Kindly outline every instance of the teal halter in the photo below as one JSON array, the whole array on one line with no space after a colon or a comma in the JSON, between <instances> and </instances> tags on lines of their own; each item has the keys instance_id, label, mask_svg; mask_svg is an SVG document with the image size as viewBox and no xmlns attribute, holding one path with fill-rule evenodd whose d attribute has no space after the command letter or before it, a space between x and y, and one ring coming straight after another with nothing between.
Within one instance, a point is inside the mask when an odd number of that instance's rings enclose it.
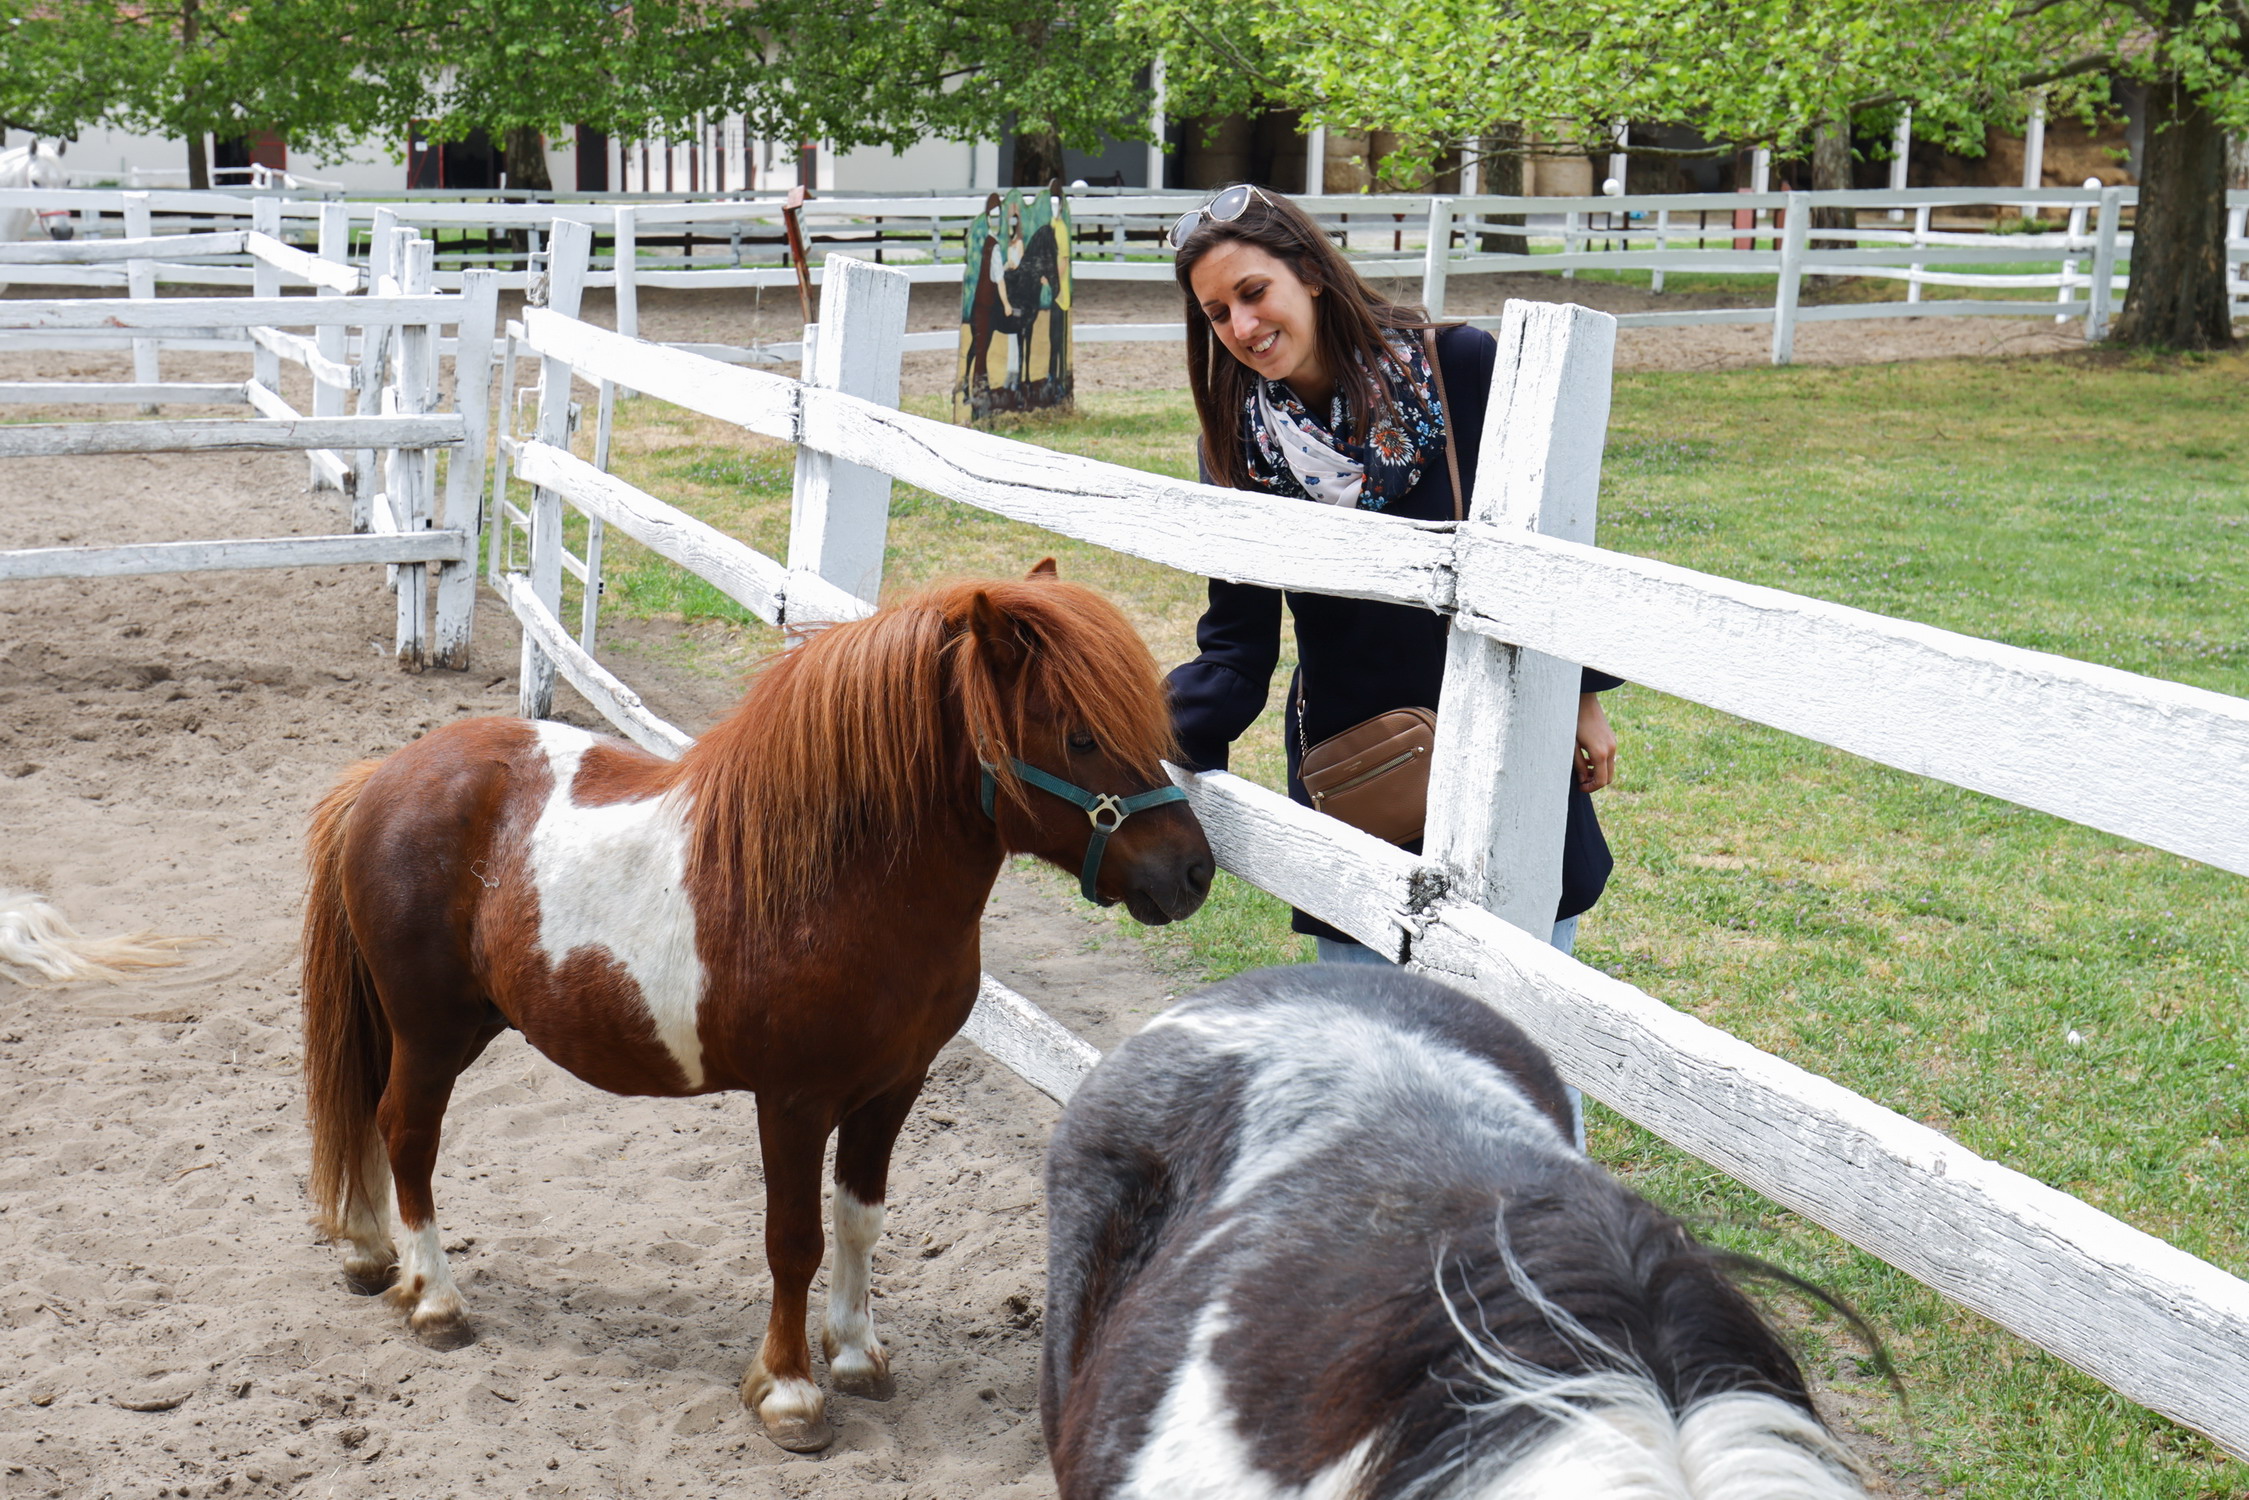
<instances>
[{"instance_id":1,"label":"teal halter","mask_svg":"<svg viewBox=\"0 0 2249 1500\"><path fill-rule=\"evenodd\" d=\"M1062 780L1011 756L1009 762L1018 777L1085 810L1094 829L1081 870L1081 892L1087 900L1104 905L1094 887L1109 839L1131 814L1167 803L1186 801L1186 793L1177 786L1166 786L1126 797L1093 793ZM981 804L984 814L995 821L997 779L991 764L982 762Z\"/></svg>"}]
</instances>

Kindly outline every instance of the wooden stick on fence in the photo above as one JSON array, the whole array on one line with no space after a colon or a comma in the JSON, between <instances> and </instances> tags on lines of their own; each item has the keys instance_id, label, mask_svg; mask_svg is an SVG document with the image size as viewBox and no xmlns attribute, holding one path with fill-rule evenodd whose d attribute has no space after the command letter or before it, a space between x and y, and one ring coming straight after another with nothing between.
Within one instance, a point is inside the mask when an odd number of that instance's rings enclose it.
<instances>
[{"instance_id":1,"label":"wooden stick on fence","mask_svg":"<svg viewBox=\"0 0 2249 1500\"><path fill-rule=\"evenodd\" d=\"M253 378L268 390L279 393L281 381L281 363L279 355L261 343L253 352ZM280 297L282 289L282 273L264 257L253 258L252 279L252 296L263 299ZM281 232L280 200L264 196L253 203L253 230L279 240Z\"/></svg>"},{"instance_id":2,"label":"wooden stick on fence","mask_svg":"<svg viewBox=\"0 0 2249 1500\"><path fill-rule=\"evenodd\" d=\"M319 221L318 255L341 266L349 263L350 220L348 206L340 201L323 204ZM315 375L312 410L314 417L340 416L345 414L348 389ZM314 346L321 356L339 365L348 359L348 329L342 325L321 325L314 330ZM329 488L326 470L317 462L311 463L313 488ZM326 299L343 295L337 287L321 287L315 294ZM344 487L350 487L351 477L348 473Z\"/></svg>"},{"instance_id":3,"label":"wooden stick on fence","mask_svg":"<svg viewBox=\"0 0 2249 1500\"><path fill-rule=\"evenodd\" d=\"M1561 889L1561 862L1580 673L1576 664L1454 627L1449 633L1446 672L1433 761L1426 852L1452 871L1452 891L1543 940L1552 932ZM1507 302L1470 517L1582 542L1591 543L1609 404L1616 319L1579 305Z\"/></svg>"},{"instance_id":4,"label":"wooden stick on fence","mask_svg":"<svg viewBox=\"0 0 2249 1500\"><path fill-rule=\"evenodd\" d=\"M430 529L436 455L429 449L388 449L386 485L391 516L397 531L409 533ZM433 363L438 326L419 322L403 326L398 339L399 369L396 403L399 415L420 416L434 407ZM397 568L397 661L403 669L419 673L427 663L428 653L426 616L429 593L427 564L405 564ZM434 243L417 237L403 242L402 292L408 296L429 291L434 267Z\"/></svg>"},{"instance_id":5,"label":"wooden stick on fence","mask_svg":"<svg viewBox=\"0 0 2249 1500\"><path fill-rule=\"evenodd\" d=\"M891 483L890 475L799 445L794 478L789 564L792 573L809 572L872 604L880 590ZM814 358L808 361L807 384L896 407L900 388L900 350L911 283L903 271L832 253L826 261Z\"/></svg>"},{"instance_id":6,"label":"wooden stick on fence","mask_svg":"<svg viewBox=\"0 0 2249 1500\"><path fill-rule=\"evenodd\" d=\"M2084 336L2088 343L2105 340L2113 299L2113 279L2117 259L2123 189L2110 186L2102 191L2099 200L2095 250Z\"/></svg>"},{"instance_id":7,"label":"wooden stick on fence","mask_svg":"<svg viewBox=\"0 0 2249 1500\"><path fill-rule=\"evenodd\" d=\"M1447 274L1452 234L1453 200L1445 197L1434 197L1430 200L1423 283L1423 302L1430 320L1442 320L1446 293Z\"/></svg>"},{"instance_id":8,"label":"wooden stick on fence","mask_svg":"<svg viewBox=\"0 0 2249 1500\"><path fill-rule=\"evenodd\" d=\"M543 486L534 489L531 504L528 587L548 613L559 616L562 569L562 496ZM591 247L591 228L584 223L557 218L548 246L547 306L563 317L576 318L580 307ZM552 357L542 359L536 438L555 448L567 448L573 374L569 362ZM519 681L519 709L525 718L544 718L551 712L555 673L554 659L527 634L523 641Z\"/></svg>"},{"instance_id":9,"label":"wooden stick on fence","mask_svg":"<svg viewBox=\"0 0 2249 1500\"><path fill-rule=\"evenodd\" d=\"M1793 356L1793 343L1809 217L1806 195L1797 191L1787 194L1786 221L1782 235L1775 300L1771 362L1777 366L1791 364Z\"/></svg>"}]
</instances>

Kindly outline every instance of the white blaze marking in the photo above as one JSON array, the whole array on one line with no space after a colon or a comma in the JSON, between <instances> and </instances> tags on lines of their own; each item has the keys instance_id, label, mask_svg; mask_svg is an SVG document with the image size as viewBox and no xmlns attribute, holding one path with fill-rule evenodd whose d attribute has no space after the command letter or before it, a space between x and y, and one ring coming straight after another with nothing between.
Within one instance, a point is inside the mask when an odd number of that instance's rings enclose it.
<instances>
[{"instance_id":1,"label":"white blaze marking","mask_svg":"<svg viewBox=\"0 0 2249 1500\"><path fill-rule=\"evenodd\" d=\"M694 912L684 881L688 835L684 803L668 796L587 808L571 801L571 787L594 735L571 726L541 721L536 728L554 783L531 840L530 867L540 909L539 944L551 965L558 967L576 950L590 948L605 952L635 981L654 1034L677 1063L691 1088L702 1086L704 1073L698 1018L704 976L696 947Z\"/></svg>"}]
</instances>

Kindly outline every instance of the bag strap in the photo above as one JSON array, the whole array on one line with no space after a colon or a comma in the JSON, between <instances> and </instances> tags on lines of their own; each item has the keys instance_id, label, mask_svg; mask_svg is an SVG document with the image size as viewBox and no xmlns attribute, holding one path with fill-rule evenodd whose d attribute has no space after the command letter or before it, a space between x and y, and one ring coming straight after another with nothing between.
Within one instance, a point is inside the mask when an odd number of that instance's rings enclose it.
<instances>
[{"instance_id":1,"label":"bag strap","mask_svg":"<svg viewBox=\"0 0 2249 1500\"><path fill-rule=\"evenodd\" d=\"M1422 332L1424 347L1428 358L1437 397L1446 420L1445 441L1447 466L1451 484L1454 519L1457 524L1465 518L1465 497L1462 492L1455 442L1455 413L1447 396L1433 330L1425 328Z\"/></svg>"}]
</instances>

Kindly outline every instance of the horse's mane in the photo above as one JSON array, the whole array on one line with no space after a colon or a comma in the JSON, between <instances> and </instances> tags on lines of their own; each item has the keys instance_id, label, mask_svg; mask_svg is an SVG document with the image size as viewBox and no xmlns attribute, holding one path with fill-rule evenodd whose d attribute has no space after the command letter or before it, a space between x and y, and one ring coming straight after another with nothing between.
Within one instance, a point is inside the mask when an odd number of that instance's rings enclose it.
<instances>
[{"instance_id":1,"label":"horse's mane","mask_svg":"<svg viewBox=\"0 0 2249 1500\"><path fill-rule=\"evenodd\" d=\"M1115 605L1089 589L1041 575L1022 581L975 581L936 586L886 606L867 619L831 626L766 664L735 711L687 748L676 783L692 801L694 866L739 890L752 925L802 911L832 894L840 872L855 861L894 857L976 795L976 759L996 764L1004 797L1026 796L1006 757L1050 752L1077 729L1091 733L1113 760L1144 772L1150 785L1163 784L1159 761L1175 754L1162 683L1148 650ZM1049 745L1027 740L1043 722L1055 736ZM976 620L1000 624L996 639L978 634Z\"/></svg>"}]
</instances>

